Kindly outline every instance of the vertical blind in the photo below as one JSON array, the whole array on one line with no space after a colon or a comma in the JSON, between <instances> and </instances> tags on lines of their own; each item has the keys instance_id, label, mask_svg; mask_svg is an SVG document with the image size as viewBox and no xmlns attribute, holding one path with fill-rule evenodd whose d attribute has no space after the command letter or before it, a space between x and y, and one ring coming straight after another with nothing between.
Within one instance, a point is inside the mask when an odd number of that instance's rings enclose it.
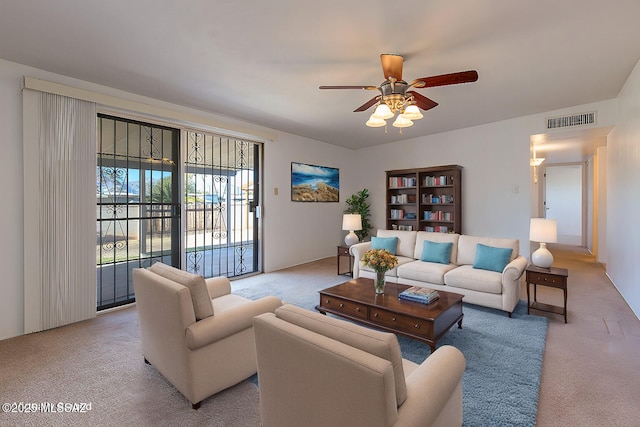
<instances>
[{"instance_id":1,"label":"vertical blind","mask_svg":"<svg viewBox=\"0 0 640 427\"><path fill-rule=\"evenodd\" d=\"M25 333L48 329L94 317L96 312L95 207L96 130L96 107L94 103L48 93L25 90L23 96L25 194Z\"/></svg>"}]
</instances>

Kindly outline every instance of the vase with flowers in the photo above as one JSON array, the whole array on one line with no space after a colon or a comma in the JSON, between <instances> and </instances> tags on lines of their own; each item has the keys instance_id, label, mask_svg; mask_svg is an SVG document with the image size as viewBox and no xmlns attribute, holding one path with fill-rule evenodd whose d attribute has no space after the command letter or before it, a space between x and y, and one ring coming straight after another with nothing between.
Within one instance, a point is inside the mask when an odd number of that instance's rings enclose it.
<instances>
[{"instance_id":1,"label":"vase with flowers","mask_svg":"<svg viewBox=\"0 0 640 427\"><path fill-rule=\"evenodd\" d=\"M376 277L374 280L375 294L383 294L385 285L385 276L386 272L394 268L398 263L397 257L384 249L371 249L364 254L361 260L362 262L371 268L376 272Z\"/></svg>"}]
</instances>

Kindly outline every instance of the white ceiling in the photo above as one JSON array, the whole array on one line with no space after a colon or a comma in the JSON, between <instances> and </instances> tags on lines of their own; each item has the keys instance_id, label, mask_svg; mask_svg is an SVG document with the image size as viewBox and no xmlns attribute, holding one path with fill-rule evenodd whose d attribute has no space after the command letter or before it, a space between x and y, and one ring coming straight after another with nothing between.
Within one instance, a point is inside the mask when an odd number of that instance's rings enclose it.
<instances>
[{"instance_id":1,"label":"white ceiling","mask_svg":"<svg viewBox=\"0 0 640 427\"><path fill-rule=\"evenodd\" d=\"M142 95L232 117L344 147L358 148L615 98L640 57L640 0L540 0L532 1L486 0L408 0L393 2L377 0L279 1L239 0L112 0L99 2L83 0L0 0L0 58ZM400 135L396 128L369 128L364 125L370 112L351 112L376 94L372 91L317 89L321 85L379 85L383 80L379 57L381 53L405 54L404 80L473 69L479 72L478 82L417 90L440 104Z\"/></svg>"}]
</instances>

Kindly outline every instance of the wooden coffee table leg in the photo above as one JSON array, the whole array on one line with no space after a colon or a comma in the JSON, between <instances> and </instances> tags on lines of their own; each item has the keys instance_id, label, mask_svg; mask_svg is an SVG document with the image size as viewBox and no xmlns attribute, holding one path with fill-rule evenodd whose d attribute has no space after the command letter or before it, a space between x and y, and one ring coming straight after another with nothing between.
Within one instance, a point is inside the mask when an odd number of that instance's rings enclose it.
<instances>
[{"instance_id":1,"label":"wooden coffee table leg","mask_svg":"<svg viewBox=\"0 0 640 427\"><path fill-rule=\"evenodd\" d=\"M463 321L462 317L458 322L458 328L461 329L462 329L462 319Z\"/></svg>"}]
</instances>

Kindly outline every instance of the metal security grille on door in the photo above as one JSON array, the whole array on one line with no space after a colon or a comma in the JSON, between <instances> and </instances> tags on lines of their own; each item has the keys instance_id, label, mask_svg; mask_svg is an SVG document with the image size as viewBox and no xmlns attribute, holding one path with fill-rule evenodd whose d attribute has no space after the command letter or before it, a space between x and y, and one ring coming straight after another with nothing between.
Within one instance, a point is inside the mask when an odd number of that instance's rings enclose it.
<instances>
[{"instance_id":1,"label":"metal security grille on door","mask_svg":"<svg viewBox=\"0 0 640 427\"><path fill-rule=\"evenodd\" d=\"M259 271L258 219L259 175L260 144L220 135L191 131L187 133L187 145L185 159L185 198L183 206L186 228L185 232L186 270L206 277L219 276L233 277Z\"/></svg>"},{"instance_id":2,"label":"metal security grille on door","mask_svg":"<svg viewBox=\"0 0 640 427\"><path fill-rule=\"evenodd\" d=\"M97 230L96 246L97 268L97 310L106 309L135 301L132 279L132 268L147 267L157 260L180 267L180 239L179 142L179 130L99 114L98 121L98 162L96 170L97 200Z\"/></svg>"}]
</instances>

